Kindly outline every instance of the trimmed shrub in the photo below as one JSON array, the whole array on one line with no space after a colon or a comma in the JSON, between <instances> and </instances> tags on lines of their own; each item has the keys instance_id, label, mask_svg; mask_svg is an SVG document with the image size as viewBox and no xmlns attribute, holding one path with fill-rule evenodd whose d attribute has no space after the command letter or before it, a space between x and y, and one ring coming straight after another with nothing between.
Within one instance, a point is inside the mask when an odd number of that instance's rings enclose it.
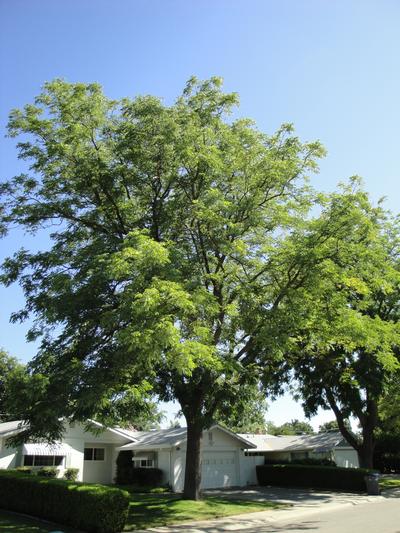
<instances>
[{"instance_id":1,"label":"trimmed shrub","mask_svg":"<svg viewBox=\"0 0 400 533\"><path fill-rule=\"evenodd\" d=\"M282 465L277 464L273 465L260 465L256 466L258 485L271 485L293 487L301 487L342 490L345 491L366 492L366 487L364 477L373 472L373 470L357 468L347 468L327 466L300 465L288 464Z\"/></svg>"},{"instance_id":2,"label":"trimmed shrub","mask_svg":"<svg viewBox=\"0 0 400 533\"><path fill-rule=\"evenodd\" d=\"M64 473L64 479L68 480L69 481L76 481L78 477L79 471L79 469L77 468L67 468Z\"/></svg>"},{"instance_id":3,"label":"trimmed shrub","mask_svg":"<svg viewBox=\"0 0 400 533\"><path fill-rule=\"evenodd\" d=\"M265 458L264 464L268 465L279 464L305 465L326 466L336 466L335 461L326 458L320 459L314 458L294 459L290 461L282 459L281 460L271 459Z\"/></svg>"},{"instance_id":4,"label":"trimmed shrub","mask_svg":"<svg viewBox=\"0 0 400 533\"><path fill-rule=\"evenodd\" d=\"M98 485L88 485L60 480L43 478L5 470L0 472L0 506L4 509L24 513L74 527L74 528L92 533L114 533L122 531L127 520L129 504L129 493L113 487Z\"/></svg>"},{"instance_id":5,"label":"trimmed shrub","mask_svg":"<svg viewBox=\"0 0 400 533\"><path fill-rule=\"evenodd\" d=\"M335 462L333 460L325 458L321 459L311 458L307 458L303 459L300 459L292 461L291 464L307 465L320 466L328 466L335 467L337 466Z\"/></svg>"},{"instance_id":6,"label":"trimmed shrub","mask_svg":"<svg viewBox=\"0 0 400 533\"><path fill-rule=\"evenodd\" d=\"M43 467L37 470L37 475L42 477L53 478L57 478L58 476L59 471L56 467L52 467L50 466L48 467Z\"/></svg>"},{"instance_id":7,"label":"trimmed shrub","mask_svg":"<svg viewBox=\"0 0 400 533\"><path fill-rule=\"evenodd\" d=\"M28 474L31 474L33 470L33 468L28 466L21 466L19 467L18 467L14 470L17 472Z\"/></svg>"},{"instance_id":8,"label":"trimmed shrub","mask_svg":"<svg viewBox=\"0 0 400 533\"><path fill-rule=\"evenodd\" d=\"M132 469L132 483L137 485L150 486L155 487L161 485L162 479L163 474L161 469L155 468L145 468L139 467Z\"/></svg>"},{"instance_id":9,"label":"trimmed shrub","mask_svg":"<svg viewBox=\"0 0 400 533\"><path fill-rule=\"evenodd\" d=\"M133 452L130 450L123 450L119 452L116 462L117 467L116 472L115 482L122 485L129 484L133 484L133 459Z\"/></svg>"},{"instance_id":10,"label":"trimmed shrub","mask_svg":"<svg viewBox=\"0 0 400 533\"><path fill-rule=\"evenodd\" d=\"M400 453L392 453L389 452L385 453L376 453L374 457L374 466L378 469L383 473L389 473L387 474L396 473L400 473Z\"/></svg>"}]
</instances>

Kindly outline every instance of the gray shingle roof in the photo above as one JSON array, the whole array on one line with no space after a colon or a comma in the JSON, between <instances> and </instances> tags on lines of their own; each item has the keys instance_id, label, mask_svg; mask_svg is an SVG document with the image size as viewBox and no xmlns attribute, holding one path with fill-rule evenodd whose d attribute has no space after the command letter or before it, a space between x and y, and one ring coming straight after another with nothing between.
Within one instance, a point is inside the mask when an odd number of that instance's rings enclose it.
<instances>
[{"instance_id":1,"label":"gray shingle roof","mask_svg":"<svg viewBox=\"0 0 400 533\"><path fill-rule=\"evenodd\" d=\"M257 435L255 439L251 436L247 439L254 443L258 447L252 451L256 452L291 451L313 450L316 451L328 451L338 447L348 447L350 446L343 437L340 432L327 432L314 435L281 436L261 435Z\"/></svg>"},{"instance_id":2,"label":"gray shingle roof","mask_svg":"<svg viewBox=\"0 0 400 533\"><path fill-rule=\"evenodd\" d=\"M13 421L0 423L0 437L3 437L10 436L13 434L17 433L22 430L21 429L20 425L23 424L23 421L17 420L18 421Z\"/></svg>"},{"instance_id":3,"label":"gray shingle roof","mask_svg":"<svg viewBox=\"0 0 400 533\"><path fill-rule=\"evenodd\" d=\"M182 442L186 441L187 429L186 427L182 428L173 428L150 431L151 432L139 432L135 433L135 437L138 441L134 443L126 444L118 449L138 449L147 450L159 448L169 448L179 446ZM216 425L209 429L217 428L242 442L243 447L254 448L255 446L251 441L244 436L241 436L230 431L218 425Z\"/></svg>"}]
</instances>

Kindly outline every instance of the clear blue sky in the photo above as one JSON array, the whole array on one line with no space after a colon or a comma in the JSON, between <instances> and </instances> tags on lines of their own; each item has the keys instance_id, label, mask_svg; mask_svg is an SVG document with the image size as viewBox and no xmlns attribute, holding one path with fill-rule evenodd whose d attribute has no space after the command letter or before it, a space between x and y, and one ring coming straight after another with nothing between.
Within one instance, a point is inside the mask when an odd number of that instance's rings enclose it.
<instances>
[{"instance_id":1,"label":"clear blue sky","mask_svg":"<svg viewBox=\"0 0 400 533\"><path fill-rule=\"evenodd\" d=\"M144 93L159 95L169 103L180 93L186 80L193 74L201 78L217 75L224 77L226 90L239 92L241 99L240 114L254 118L261 129L271 133L283 122L293 122L299 135L305 140L320 139L328 149L328 157L321 163L321 172L312 182L322 190L332 190L338 182L354 174L361 175L373 198L387 196L387 207L398 212L400 93L400 3L396 0L70 0L0 0L0 127L4 131L10 109L32 101L45 81L58 77L71 81L101 82L108 96L116 98ZM24 302L18 287L0 288L0 345L25 361L35 354L35 346L25 342L26 325L9 325L9 314ZM17 159L14 140L0 138L0 181L19 172L23 166ZM0 260L21 245L37 248L45 244L43 240L29 238L18 232L0 242ZM269 416L279 422L302 414L285 399L272 408Z\"/></svg>"}]
</instances>

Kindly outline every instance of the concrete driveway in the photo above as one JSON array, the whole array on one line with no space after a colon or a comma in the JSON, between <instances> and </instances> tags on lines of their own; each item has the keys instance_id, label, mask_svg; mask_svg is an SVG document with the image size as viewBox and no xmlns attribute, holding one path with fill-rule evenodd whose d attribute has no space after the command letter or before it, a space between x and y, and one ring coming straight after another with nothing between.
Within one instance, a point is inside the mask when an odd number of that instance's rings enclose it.
<instances>
[{"instance_id":1,"label":"concrete driveway","mask_svg":"<svg viewBox=\"0 0 400 533\"><path fill-rule=\"evenodd\" d=\"M221 533L242 531L248 533L287 532L295 533L310 530L314 533L360 533L400 533L400 489L394 489L386 491L380 496L372 496L349 493L334 493L323 491L274 487L250 487L245 489L209 490L204 492L209 495L224 496L228 498L247 499L255 501L274 501L288 504L288 507L278 510L271 510L245 514L212 520L187 523L181 523L171 526L146 529L146 533ZM392 517L392 521L387 528L382 527L382 518ZM399 528L393 528L393 524L399 524ZM355 528L354 521L359 525Z\"/></svg>"},{"instance_id":2,"label":"concrete driveway","mask_svg":"<svg viewBox=\"0 0 400 533\"><path fill-rule=\"evenodd\" d=\"M371 501L376 501L377 496L369 496L365 494L349 493L337 493L328 491L308 489L300 489L281 487L264 487L254 486L254 487L231 489L216 489L204 491L206 495L225 496L230 499L234 499L258 501L272 501L292 505L300 506L308 509L319 508L326 505L339 505L351 503L354 505Z\"/></svg>"}]
</instances>

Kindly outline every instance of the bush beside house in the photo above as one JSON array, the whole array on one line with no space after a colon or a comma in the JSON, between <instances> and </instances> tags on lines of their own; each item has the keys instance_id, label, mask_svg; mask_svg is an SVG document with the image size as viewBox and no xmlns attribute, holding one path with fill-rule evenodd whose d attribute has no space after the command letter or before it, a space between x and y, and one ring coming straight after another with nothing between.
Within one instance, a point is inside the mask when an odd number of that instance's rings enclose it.
<instances>
[{"instance_id":1,"label":"bush beside house","mask_svg":"<svg viewBox=\"0 0 400 533\"><path fill-rule=\"evenodd\" d=\"M257 478L259 485L271 485L293 487L317 488L348 491L365 492L366 488L364 477L374 471L368 469L354 468L347 468L326 466L283 464L277 464L273 465L258 465L256 468Z\"/></svg>"},{"instance_id":2,"label":"bush beside house","mask_svg":"<svg viewBox=\"0 0 400 533\"><path fill-rule=\"evenodd\" d=\"M142 467L133 467L133 453L129 450L124 450L119 453L116 461L117 467L115 480L117 484L124 485L136 485L146 487L157 487L161 485L163 474L162 470L158 468Z\"/></svg>"},{"instance_id":3,"label":"bush beside house","mask_svg":"<svg viewBox=\"0 0 400 533\"><path fill-rule=\"evenodd\" d=\"M115 533L123 530L128 516L129 500L129 493L112 487L97 485L90 485L40 477L18 472L5 470L0 472L0 507L6 510L21 512L67 525L92 533Z\"/></svg>"},{"instance_id":4,"label":"bush beside house","mask_svg":"<svg viewBox=\"0 0 400 533\"><path fill-rule=\"evenodd\" d=\"M130 450L123 450L119 452L116 462L116 472L115 483L123 485L132 483L133 469L133 452Z\"/></svg>"}]
</instances>

